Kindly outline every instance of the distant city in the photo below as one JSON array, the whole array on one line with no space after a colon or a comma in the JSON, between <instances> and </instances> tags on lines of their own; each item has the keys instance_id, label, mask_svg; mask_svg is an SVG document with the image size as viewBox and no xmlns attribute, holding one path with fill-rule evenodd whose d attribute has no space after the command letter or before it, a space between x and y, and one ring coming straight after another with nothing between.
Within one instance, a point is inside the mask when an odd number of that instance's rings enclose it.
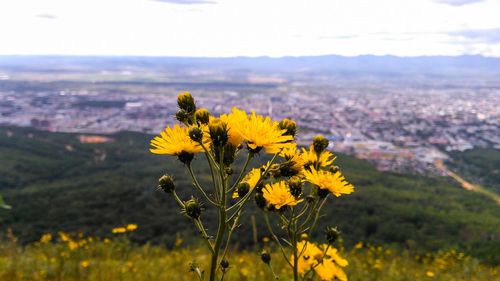
<instances>
[{"instance_id":1,"label":"distant city","mask_svg":"<svg viewBox=\"0 0 500 281\"><path fill-rule=\"evenodd\" d=\"M380 170L426 174L443 174L440 163L447 160L449 152L466 150L478 147L500 148L500 77L494 73L473 75L455 70L448 70L440 75L422 70L394 74L396 69L389 72L365 71L326 71L312 67L309 61L304 68L288 68L286 63L267 69L260 64L256 66L214 59L213 63L191 59L186 62L147 59L146 63L137 58L114 63L118 59L66 60L61 58L5 59L0 60L0 125L28 126L55 132L73 132L89 134L108 134L120 131L133 131L156 134L168 124L173 124L177 109L174 96L182 90L191 91L197 98L197 104L216 114L229 112L233 106L249 111L271 115L274 119L291 118L297 121L300 128L298 143L305 146L315 134L323 134L331 140L333 151L351 154L374 163ZM44 60L52 63L43 66ZM28 70L32 61L37 62Z\"/></svg>"}]
</instances>

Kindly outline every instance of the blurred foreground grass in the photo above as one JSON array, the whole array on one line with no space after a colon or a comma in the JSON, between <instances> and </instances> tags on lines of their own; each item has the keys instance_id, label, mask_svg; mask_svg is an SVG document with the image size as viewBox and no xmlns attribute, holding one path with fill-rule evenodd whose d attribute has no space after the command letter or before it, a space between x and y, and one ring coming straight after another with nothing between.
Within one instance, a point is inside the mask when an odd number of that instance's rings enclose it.
<instances>
[{"instance_id":1,"label":"blurred foreground grass","mask_svg":"<svg viewBox=\"0 0 500 281\"><path fill-rule=\"evenodd\" d=\"M65 233L59 233L56 238L47 233L37 242L21 247L12 235L5 241L0 242L0 281L17 280L138 280L172 280L176 281L196 280L195 275L189 272L189 264L194 258L203 268L209 257L203 247L181 247L182 240L178 238L177 247L170 250L160 246L144 245L140 246L130 243L125 234L116 239L100 239L78 235L73 237ZM358 243L353 249L344 253L350 263L346 270L350 280L408 281L413 280L463 280L471 281L500 280L500 266L493 266L482 264L477 260L454 250L422 255L416 255L406 251L400 251ZM229 255L230 269L224 280L273 280L271 274L261 261L257 251L239 251ZM278 253L273 253L271 263L281 280L292 280L288 270Z\"/></svg>"}]
</instances>

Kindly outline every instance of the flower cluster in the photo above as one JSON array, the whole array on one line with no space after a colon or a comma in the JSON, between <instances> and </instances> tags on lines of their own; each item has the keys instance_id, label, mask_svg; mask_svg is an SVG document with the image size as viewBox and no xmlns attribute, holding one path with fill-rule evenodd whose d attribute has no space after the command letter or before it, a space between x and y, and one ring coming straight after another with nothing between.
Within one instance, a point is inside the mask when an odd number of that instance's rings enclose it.
<instances>
[{"instance_id":1,"label":"flower cluster","mask_svg":"<svg viewBox=\"0 0 500 281\"><path fill-rule=\"evenodd\" d=\"M275 214L282 219L282 228L293 229L293 237L280 238L273 234L274 239L282 247L280 241L287 241L293 253L293 260L287 260L294 271L294 279L298 280L298 269L303 253L297 250L300 235L312 233L318 221L320 212L330 193L336 197L354 192L354 186L347 182L337 166L332 166L335 159L332 153L328 151L329 141L321 136L315 137L309 148L298 149L295 139L298 125L291 119L276 121L256 113L233 108L230 113L213 116L206 108L198 108L194 99L188 91L179 95L177 99L179 110L175 117L180 123L166 129L151 140L151 153L176 156L180 162L184 164L192 180L195 194L184 200L177 195L175 182L172 176L167 174L159 179L158 188L173 196L185 216L191 220L204 240L212 256L209 280L223 279L229 265L227 249L233 232L237 227L244 208L252 198L262 210L270 231L274 233L269 222L268 214ZM192 165L198 154L204 156L210 169L211 183L208 188L200 183ZM204 209L213 206L217 211L219 222L215 236L208 234L202 219ZM321 262L315 266L313 272L323 280L331 268L338 265L329 259L321 258ZM260 154L270 160L264 165L250 168L253 159ZM242 167L234 164L239 156L246 158ZM202 281L203 270L192 268ZM328 253L332 255L333 247ZM337 278L341 275L331 275Z\"/></svg>"}]
</instances>

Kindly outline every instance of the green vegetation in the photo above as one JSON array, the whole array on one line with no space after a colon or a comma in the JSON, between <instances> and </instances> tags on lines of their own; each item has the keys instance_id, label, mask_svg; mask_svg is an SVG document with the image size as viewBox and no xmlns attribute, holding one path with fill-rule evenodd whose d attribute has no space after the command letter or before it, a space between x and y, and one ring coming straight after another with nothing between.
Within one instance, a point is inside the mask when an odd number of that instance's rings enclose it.
<instances>
[{"instance_id":1,"label":"green vegetation","mask_svg":"<svg viewBox=\"0 0 500 281\"><path fill-rule=\"evenodd\" d=\"M128 223L137 223L140 229L129 236L132 241L139 243L151 242L173 247L177 233L185 236L186 243L192 244L195 231L187 219L179 219L177 206L170 197L156 189L156 179L167 171L175 176L180 195L192 187L182 166L174 157L162 157L148 153L150 135L135 133L119 133L111 136L115 142L94 144L80 143L77 134L51 133L24 128L2 127L0 131L0 192L12 207L9 211L0 209L0 231L4 233L9 227L22 243L38 240L43 233L60 231L77 232L104 237L110 236L112 227ZM345 246L350 249L358 240L376 244L390 244L416 252L437 251L453 247L493 264L500 264L500 206L485 196L464 190L450 180L443 178L433 178L378 172L368 163L340 154L338 160L346 176L357 188L354 194L338 198L325 209L327 225L337 225L345 235ZM238 247L247 248L254 244L250 224L252 214L256 217L258 239L268 235L258 211L249 210L242 219L242 227L238 230ZM205 173L208 167L194 167L197 172ZM316 234L319 240L323 239L320 228ZM216 225L208 221L206 225Z\"/></svg>"},{"instance_id":2,"label":"green vegetation","mask_svg":"<svg viewBox=\"0 0 500 281\"><path fill-rule=\"evenodd\" d=\"M193 273L189 271L189 265L194 257L199 265L207 264L209 257L201 246L187 247L182 246L182 240L178 238L175 249L167 250L166 248L147 244L141 246L133 244L124 236L117 238L104 240L93 237L71 237L63 232L57 236L44 235L40 241L21 247L15 243L15 237L9 236L10 240L0 243L0 280L7 281L27 280L31 281L54 280L132 280L136 281L147 280L164 280L189 281L197 279ZM482 264L476 259L454 250L418 255L409 251L359 244L351 250L342 252L349 262L346 272L350 281L365 281L369 280L386 281L430 280L443 281L474 281L497 280L500 276L500 268ZM229 257L229 268L225 280L261 281L266 280L274 280L269 269L260 260L257 249L243 251L232 251ZM272 252L271 257L271 265L281 280L291 280L291 275L279 252ZM274 246L265 243L267 248Z\"/></svg>"},{"instance_id":3,"label":"green vegetation","mask_svg":"<svg viewBox=\"0 0 500 281\"><path fill-rule=\"evenodd\" d=\"M449 166L453 168L454 170L459 172L466 178L474 182L478 182L485 188L498 194L500 193L500 150L496 149L473 149L462 152L456 152L451 154L453 161L450 161Z\"/></svg>"}]
</instances>

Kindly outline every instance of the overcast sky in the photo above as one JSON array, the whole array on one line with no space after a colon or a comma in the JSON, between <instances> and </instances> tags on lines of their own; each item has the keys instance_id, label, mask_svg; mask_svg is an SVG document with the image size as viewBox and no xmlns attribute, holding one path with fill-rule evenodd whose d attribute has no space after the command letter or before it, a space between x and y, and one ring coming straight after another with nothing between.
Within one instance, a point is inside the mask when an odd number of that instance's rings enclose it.
<instances>
[{"instance_id":1,"label":"overcast sky","mask_svg":"<svg viewBox=\"0 0 500 281\"><path fill-rule=\"evenodd\" d=\"M0 0L0 54L65 54L88 55L153 55L210 57L219 56L270 56L339 54L352 56L364 54L409 56L477 54L500 57L500 0L168 0Z\"/></svg>"}]
</instances>

